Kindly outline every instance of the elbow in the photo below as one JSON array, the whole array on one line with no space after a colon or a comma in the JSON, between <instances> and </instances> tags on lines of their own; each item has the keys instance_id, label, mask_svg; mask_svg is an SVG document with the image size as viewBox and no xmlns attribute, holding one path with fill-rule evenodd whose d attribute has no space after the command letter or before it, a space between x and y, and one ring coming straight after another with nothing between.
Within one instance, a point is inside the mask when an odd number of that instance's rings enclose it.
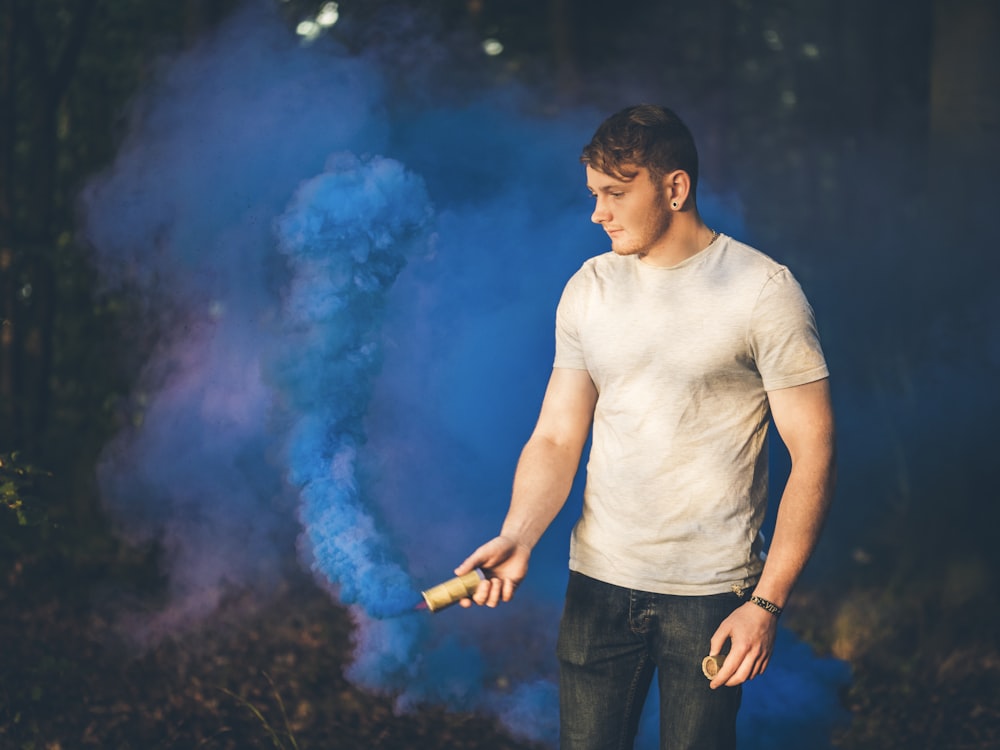
<instances>
[{"instance_id":1,"label":"elbow","mask_svg":"<svg viewBox=\"0 0 1000 750\"><path fill-rule=\"evenodd\" d=\"M574 457L579 461L585 440L579 440L575 436L555 435L535 432L529 440L529 445L533 445L539 449L548 453L556 453Z\"/></svg>"}]
</instances>

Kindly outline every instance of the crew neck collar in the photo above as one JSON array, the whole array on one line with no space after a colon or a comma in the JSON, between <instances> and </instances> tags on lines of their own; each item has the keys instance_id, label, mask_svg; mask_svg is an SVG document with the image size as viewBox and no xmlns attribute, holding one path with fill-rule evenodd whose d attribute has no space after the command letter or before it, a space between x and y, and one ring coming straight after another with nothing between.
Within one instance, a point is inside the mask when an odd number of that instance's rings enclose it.
<instances>
[{"instance_id":1,"label":"crew neck collar","mask_svg":"<svg viewBox=\"0 0 1000 750\"><path fill-rule=\"evenodd\" d=\"M654 265L646 262L637 255L633 256L638 265L646 269L657 272L665 271L678 271L695 264L722 245L727 236L720 232L713 239L707 246L696 253L676 264L671 266L664 266Z\"/></svg>"}]
</instances>

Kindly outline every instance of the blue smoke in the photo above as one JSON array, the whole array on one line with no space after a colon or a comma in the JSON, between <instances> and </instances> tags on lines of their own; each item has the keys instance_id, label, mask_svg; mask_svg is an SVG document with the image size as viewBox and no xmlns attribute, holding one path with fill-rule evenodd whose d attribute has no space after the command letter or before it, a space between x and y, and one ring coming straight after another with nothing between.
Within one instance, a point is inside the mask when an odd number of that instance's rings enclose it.
<instances>
[{"instance_id":1,"label":"blue smoke","mask_svg":"<svg viewBox=\"0 0 1000 750\"><path fill-rule=\"evenodd\" d=\"M131 623L148 639L209 616L231 588L273 589L290 548L351 612L356 628L351 680L394 695L402 710L427 701L494 712L515 734L550 741L556 734L553 641L566 574L568 532L580 499L576 493L534 556L531 573L512 607L426 615L410 612L420 590L441 580L475 546L495 533L507 505L514 462L535 418L551 363L553 315L561 286L585 258L605 249L605 240L588 222L590 207L577 157L601 115L580 110L543 118L524 114L530 96L489 91L460 105L436 106L426 90L417 102L389 95L379 68L330 45L301 46L274 15L253 5L195 48L163 66L156 83L135 105L129 134L113 167L89 183L82 197L88 237L108 285L129 285L147 301L140 325L157 340L135 396L136 421L106 448L99 472L104 499L127 535L161 541L169 568L172 601L161 611ZM816 738L837 718L835 688L847 678L840 663L815 658L790 646L773 661L779 683L807 687ZM712 226L740 236L742 223L729 198L705 190L699 202ZM786 716L789 707L750 697L744 720Z\"/></svg>"},{"instance_id":2,"label":"blue smoke","mask_svg":"<svg viewBox=\"0 0 1000 750\"><path fill-rule=\"evenodd\" d=\"M325 173L302 184L287 210L275 224L278 247L289 273L279 314L280 345L272 355L273 385L285 398L284 411L292 421L284 453L288 481L299 495L303 554L322 578L336 585L342 603L357 606L356 619L398 616L412 609L419 595L375 519L363 491L357 469L359 449L366 435L362 421L370 399L373 380L381 365L380 330L387 293L411 251L423 245L432 210L422 181L394 161L376 158L363 162L346 152L331 159ZM359 649L362 656L352 667L352 677L371 686L402 685L411 680L419 630L408 623L381 624L381 644ZM375 625L367 623L368 636Z\"/></svg>"},{"instance_id":3,"label":"blue smoke","mask_svg":"<svg viewBox=\"0 0 1000 750\"><path fill-rule=\"evenodd\" d=\"M380 331L387 293L413 247L421 245L432 212L422 180L404 170L398 162L377 158L363 163L350 154L341 154L331 160L327 172L304 183L277 224L278 248L289 271L280 317L281 345L273 359L274 385L285 397L285 411L295 419L285 452L289 482L298 489L306 552L316 571L339 585L339 597L344 604L359 604L374 617L396 616L412 608L418 597L407 575L372 518L357 475L358 448L364 439L363 417L371 397L372 384L381 364Z\"/></svg>"}]
</instances>

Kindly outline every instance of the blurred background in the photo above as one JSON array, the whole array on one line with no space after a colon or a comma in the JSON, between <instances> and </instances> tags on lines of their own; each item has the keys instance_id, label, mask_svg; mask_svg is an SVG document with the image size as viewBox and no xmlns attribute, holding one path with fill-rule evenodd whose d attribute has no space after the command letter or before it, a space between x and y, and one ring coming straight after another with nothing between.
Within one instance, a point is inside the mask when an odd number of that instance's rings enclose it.
<instances>
[{"instance_id":1,"label":"blurred background","mask_svg":"<svg viewBox=\"0 0 1000 750\"><path fill-rule=\"evenodd\" d=\"M823 540L783 620L794 658L775 679L780 706L751 698L758 726L740 729L746 747L770 747L793 712L818 729L782 741L782 747L983 748L1000 745L998 526L1000 325L993 229L1000 151L1000 4L992 0L704 0L700 3L492 0L306 2L302 0L0 0L0 630L0 746L13 748L128 747L512 748L547 742L545 681L558 602L574 499L539 551L523 606L497 621L471 613L462 626L381 620L365 594L397 575L415 590L437 582L500 524L514 462L534 419L551 360L551 319L562 283L585 258L607 249L590 225L578 151L604 116L639 100L668 104L692 126L702 159L701 209L711 224L789 264L813 302L831 369L839 425L840 485ZM354 273L372 268L373 290L330 311L302 288L318 272L309 248L356 237L385 256L352 253ZM336 465L336 524L310 505L302 455ZM311 454L297 425L323 417L325 442ZM363 192L321 179L355 173ZM775 440L771 467L780 475L788 460ZM486 646L514 631L524 636L505 648ZM348 228L323 235L323 216ZM315 392L302 382L335 371ZM386 176L382 157L406 170ZM343 404L332 416L316 404Z\"/></svg>"}]
</instances>

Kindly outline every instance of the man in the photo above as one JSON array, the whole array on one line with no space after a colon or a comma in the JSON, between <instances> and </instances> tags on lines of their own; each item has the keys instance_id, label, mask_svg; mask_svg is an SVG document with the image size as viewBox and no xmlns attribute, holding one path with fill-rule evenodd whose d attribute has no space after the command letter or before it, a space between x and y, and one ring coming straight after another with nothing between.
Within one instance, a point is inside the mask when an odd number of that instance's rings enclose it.
<instances>
[{"instance_id":1,"label":"man","mask_svg":"<svg viewBox=\"0 0 1000 750\"><path fill-rule=\"evenodd\" d=\"M763 673L769 662L781 610L816 543L833 488L834 438L827 370L809 305L789 271L763 254L704 225L696 206L698 158L690 131L669 109L641 104L606 119L583 152L588 187L597 202L592 217L611 237L611 252L589 259L567 284L557 310L555 362L537 424L517 464L510 507L499 535L475 551L455 572L460 575L480 566L488 575L466 606L508 602L527 572L532 549L566 500L587 438L593 431L583 508L571 539L570 576L557 647L560 666L561 745L565 750L632 748L644 699L654 673L658 675L662 748L727 748L735 746L735 723L743 682ZM765 513L767 486L766 431L772 419L793 459L766 562L760 529ZM703 656L729 653L711 682L700 672Z\"/></svg>"}]
</instances>

